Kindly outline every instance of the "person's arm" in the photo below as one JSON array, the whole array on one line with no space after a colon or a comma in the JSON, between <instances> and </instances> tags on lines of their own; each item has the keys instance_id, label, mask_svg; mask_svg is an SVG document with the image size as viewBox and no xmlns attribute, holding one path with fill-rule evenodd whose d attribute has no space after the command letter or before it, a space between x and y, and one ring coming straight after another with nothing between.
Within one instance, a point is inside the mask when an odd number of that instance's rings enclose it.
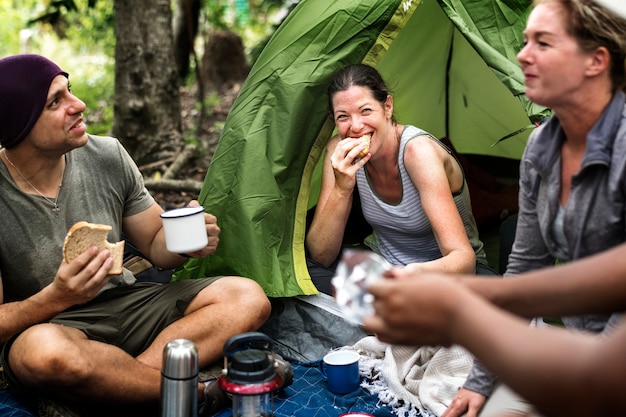
<instances>
[{"instance_id":1,"label":"person's arm","mask_svg":"<svg viewBox=\"0 0 626 417\"><path fill-rule=\"evenodd\" d=\"M614 248L580 260L559 266L546 268L507 279L497 280L466 276L461 282L473 291L499 306L518 315L530 318L540 316L559 316L598 313L608 313L625 310L626 306L626 243Z\"/></svg>"},{"instance_id":2,"label":"person's arm","mask_svg":"<svg viewBox=\"0 0 626 417\"><path fill-rule=\"evenodd\" d=\"M312 222L306 237L305 242L309 255L312 259L326 266L330 265L337 257L340 251L346 226L352 205L354 189L356 185L356 172L369 160L370 154L354 163L356 157L364 145L354 146L360 141L350 138L343 140L336 136L329 141L325 154L320 194Z\"/></svg>"},{"instance_id":3,"label":"person's arm","mask_svg":"<svg viewBox=\"0 0 626 417\"><path fill-rule=\"evenodd\" d=\"M77 257L70 263L62 262L52 283L30 297L20 301L4 302L3 286L0 278L0 344L6 342L9 338L33 325L47 321L59 313L74 305L85 303L93 298L108 282L110 278L107 274L113 265L113 260L107 250L98 253L98 247L92 247Z\"/></svg>"},{"instance_id":4,"label":"person's arm","mask_svg":"<svg viewBox=\"0 0 626 417\"><path fill-rule=\"evenodd\" d=\"M531 136L520 166L519 211L517 215L515 239L511 253L507 259L507 270L504 274L510 277L534 269L549 265L554 265L554 259L550 254L543 240L537 214L536 186L535 188L536 175L534 168L526 163L526 154L536 141ZM476 416L489 395L490 396L497 379L479 360L475 360L462 389L455 396L450 406L443 417L458 417L466 411L469 417ZM527 317L532 318L533 314Z\"/></svg>"},{"instance_id":5,"label":"person's arm","mask_svg":"<svg viewBox=\"0 0 626 417\"><path fill-rule=\"evenodd\" d=\"M164 232L162 220L160 215L164 210L156 203L155 203L147 209L137 214L123 218L123 228L124 232L128 238L137 248L142 253L155 264L162 268L175 268L181 265L186 261L188 257L195 257L202 258L214 253L219 242L220 229L217 223L216 217L208 213L204 213L205 225L208 238L208 243L206 247L200 250L184 254L179 254L170 252L166 249ZM189 203L189 206L199 206L198 202L194 200Z\"/></svg>"},{"instance_id":6,"label":"person's arm","mask_svg":"<svg viewBox=\"0 0 626 417\"><path fill-rule=\"evenodd\" d=\"M626 368L624 358L624 351L626 347L626 326L622 325L614 336L606 340L599 337L570 331L556 327L549 328L530 328L526 322L501 311L479 299L475 298L459 309L457 322L452 332L452 338L465 346L472 352L505 383L532 403L547 415L555 416L596 415L623 415L626 411L626 401L623 394L626 389ZM471 313L469 309L480 311L481 316Z\"/></svg>"},{"instance_id":7,"label":"person's arm","mask_svg":"<svg viewBox=\"0 0 626 417\"><path fill-rule=\"evenodd\" d=\"M370 289L375 298L376 315L366 318L364 322L365 330L375 333L383 342L416 345L443 345L460 344L476 356L505 383L548 415L556 416L601 415L624 415L626 411L626 397L622 395L626 388L626 363L623 359L626 346L626 325L624 321L607 339L554 327L531 328L527 321L497 308L455 281L440 275L414 280L383 280L372 285Z\"/></svg>"},{"instance_id":8,"label":"person's arm","mask_svg":"<svg viewBox=\"0 0 626 417\"><path fill-rule=\"evenodd\" d=\"M418 136L407 143L404 156L405 167L414 185L419 192L421 204L435 235L442 257L432 261L416 264L411 264L406 268L413 271L426 272L430 271L474 273L476 264L475 253L470 243L462 220L453 198L453 191L459 191L463 185L463 175L460 167L454 158L428 136Z\"/></svg>"}]
</instances>

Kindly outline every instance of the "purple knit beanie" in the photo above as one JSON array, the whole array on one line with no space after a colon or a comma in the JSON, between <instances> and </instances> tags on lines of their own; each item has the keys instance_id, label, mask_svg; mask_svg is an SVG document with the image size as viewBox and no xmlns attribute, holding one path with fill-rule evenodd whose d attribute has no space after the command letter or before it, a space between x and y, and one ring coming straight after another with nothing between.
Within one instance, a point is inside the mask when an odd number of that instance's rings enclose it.
<instances>
[{"instance_id":1,"label":"purple knit beanie","mask_svg":"<svg viewBox=\"0 0 626 417\"><path fill-rule=\"evenodd\" d=\"M61 70L59 66L43 56L31 54L21 54L0 59L0 144L8 149L17 145L29 134L44 108L50 86L54 78L60 74L68 77L67 73Z\"/></svg>"}]
</instances>

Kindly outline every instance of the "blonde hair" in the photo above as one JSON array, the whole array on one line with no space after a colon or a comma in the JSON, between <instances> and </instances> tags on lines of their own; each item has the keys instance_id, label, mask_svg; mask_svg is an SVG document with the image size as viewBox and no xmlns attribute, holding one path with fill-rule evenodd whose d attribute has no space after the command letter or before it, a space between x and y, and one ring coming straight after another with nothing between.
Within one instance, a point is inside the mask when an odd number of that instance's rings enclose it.
<instances>
[{"instance_id":1,"label":"blonde hair","mask_svg":"<svg viewBox=\"0 0 626 417\"><path fill-rule=\"evenodd\" d=\"M592 51L598 47L604 47L609 51L611 62L610 75L613 88L626 91L626 20L592 0L534 0L533 6L549 3L559 3L563 8L567 32L577 40L580 47L585 51Z\"/></svg>"}]
</instances>

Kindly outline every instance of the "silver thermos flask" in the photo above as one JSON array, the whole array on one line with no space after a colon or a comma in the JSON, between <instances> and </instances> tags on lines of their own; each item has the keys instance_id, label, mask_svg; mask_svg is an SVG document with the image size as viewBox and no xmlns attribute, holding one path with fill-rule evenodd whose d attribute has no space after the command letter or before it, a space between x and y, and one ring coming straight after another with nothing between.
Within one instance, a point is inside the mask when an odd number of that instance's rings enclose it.
<instances>
[{"instance_id":1,"label":"silver thermos flask","mask_svg":"<svg viewBox=\"0 0 626 417\"><path fill-rule=\"evenodd\" d=\"M198 397L198 352L196 347L193 342L183 339L176 339L169 342L164 348L161 384L161 417L197 417Z\"/></svg>"}]
</instances>

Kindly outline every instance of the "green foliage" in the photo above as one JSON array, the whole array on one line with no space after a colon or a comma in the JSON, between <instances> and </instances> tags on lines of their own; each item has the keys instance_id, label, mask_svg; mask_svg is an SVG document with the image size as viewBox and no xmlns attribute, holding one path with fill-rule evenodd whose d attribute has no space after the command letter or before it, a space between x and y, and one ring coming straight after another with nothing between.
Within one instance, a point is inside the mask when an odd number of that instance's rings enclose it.
<instances>
[{"instance_id":1,"label":"green foliage","mask_svg":"<svg viewBox=\"0 0 626 417\"><path fill-rule=\"evenodd\" d=\"M30 20L30 24L37 24L46 26L52 29L60 39L67 39L78 51L99 52L113 57L115 44L114 25L114 16L111 1L101 0L84 0L80 1L68 0L48 0L44 9L35 17Z\"/></svg>"},{"instance_id":2,"label":"green foliage","mask_svg":"<svg viewBox=\"0 0 626 417\"><path fill-rule=\"evenodd\" d=\"M204 106L207 108L212 108L220 103L220 98L216 91L210 91L206 98L204 100ZM200 104L197 104L197 106L196 110L199 110Z\"/></svg>"},{"instance_id":3,"label":"green foliage","mask_svg":"<svg viewBox=\"0 0 626 417\"><path fill-rule=\"evenodd\" d=\"M17 53L23 50L22 45L21 38L28 38L31 31L27 28L29 16L34 14L36 6L40 2L37 0L24 0L19 2L19 7L17 6L18 0L0 0L0 56L4 56Z\"/></svg>"},{"instance_id":4,"label":"green foliage","mask_svg":"<svg viewBox=\"0 0 626 417\"><path fill-rule=\"evenodd\" d=\"M227 29L230 25L228 21L228 15L229 5L227 0L214 0L212 1L204 1L205 12L207 17L207 21L210 27L216 30Z\"/></svg>"},{"instance_id":5,"label":"green foliage","mask_svg":"<svg viewBox=\"0 0 626 417\"><path fill-rule=\"evenodd\" d=\"M205 28L209 30L230 30L236 33L241 37L250 61L254 60L258 54L259 45L264 45L267 40L289 12L301 0L204 0L204 14Z\"/></svg>"},{"instance_id":6,"label":"green foliage","mask_svg":"<svg viewBox=\"0 0 626 417\"><path fill-rule=\"evenodd\" d=\"M82 51L97 52L110 57L114 57L115 42L114 23L114 14L110 2L106 1L97 1L94 6L82 9L77 12L68 14L68 22L70 23L67 32L68 38L75 42L78 49Z\"/></svg>"},{"instance_id":7,"label":"green foliage","mask_svg":"<svg viewBox=\"0 0 626 417\"><path fill-rule=\"evenodd\" d=\"M112 59L107 58L102 55L90 55L81 57L79 66L74 66L75 70L71 75L72 89L75 95L83 100L87 107L85 114L89 133L104 135L109 134L113 121L114 63Z\"/></svg>"}]
</instances>

